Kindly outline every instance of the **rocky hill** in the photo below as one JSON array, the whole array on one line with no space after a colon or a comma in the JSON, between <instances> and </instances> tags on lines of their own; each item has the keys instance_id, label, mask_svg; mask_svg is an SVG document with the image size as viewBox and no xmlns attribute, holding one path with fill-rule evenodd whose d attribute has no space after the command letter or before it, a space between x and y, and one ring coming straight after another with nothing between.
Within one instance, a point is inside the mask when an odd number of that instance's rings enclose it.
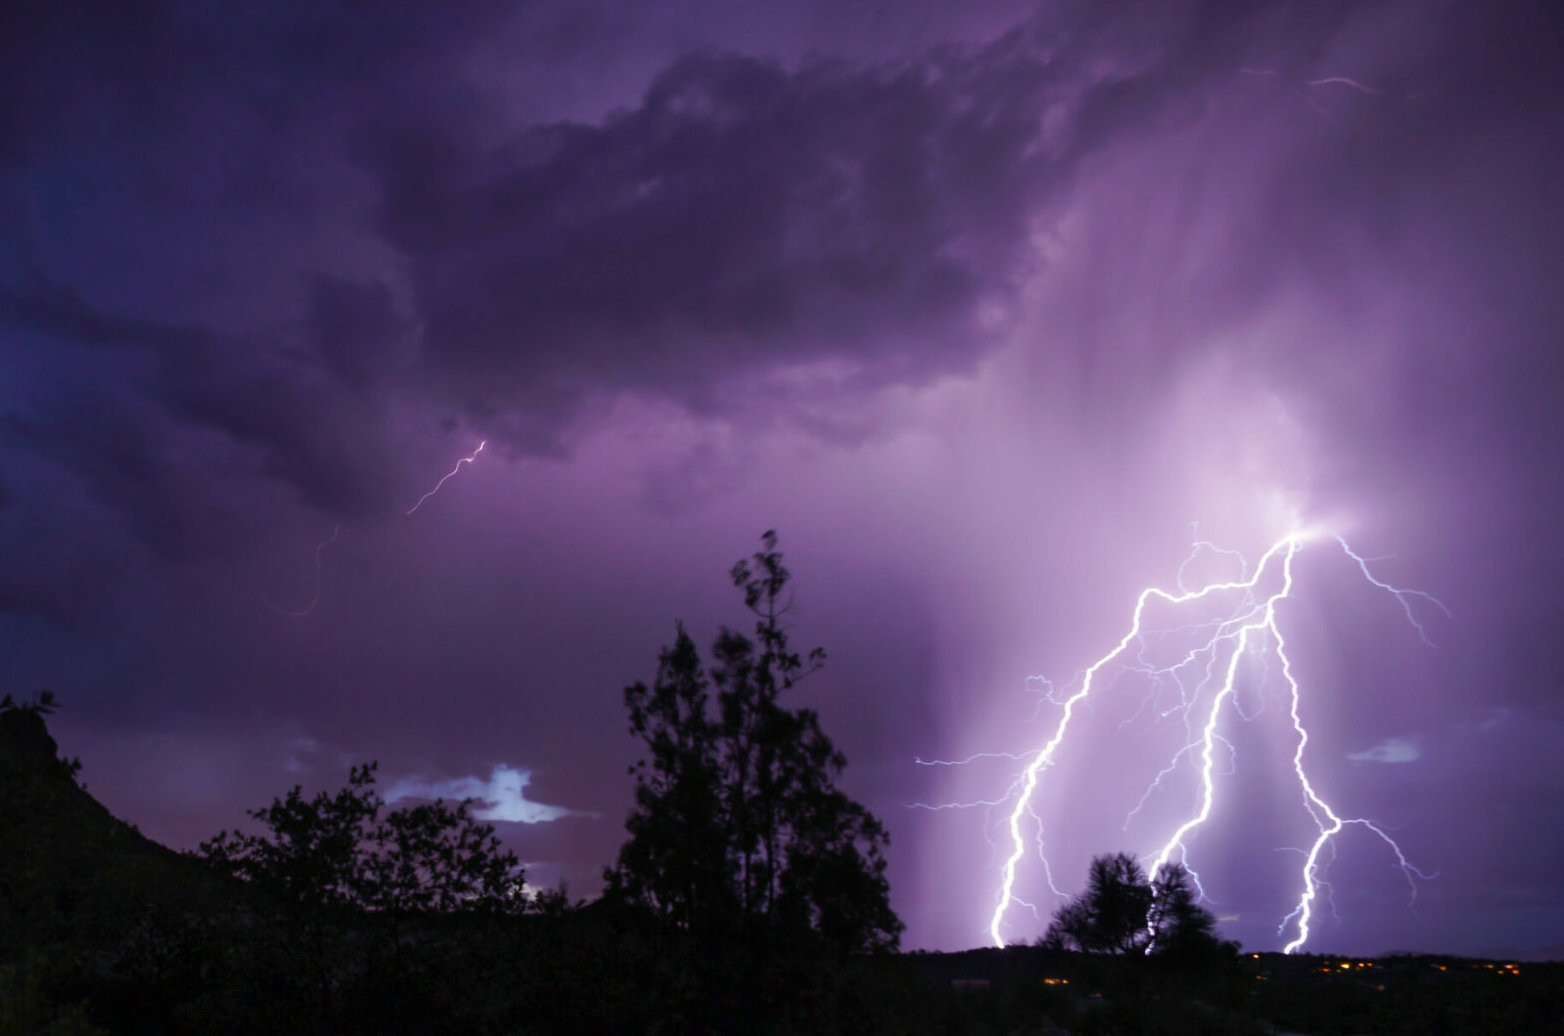
<instances>
[{"instance_id":1,"label":"rocky hill","mask_svg":"<svg viewBox=\"0 0 1564 1036\"><path fill-rule=\"evenodd\" d=\"M205 867L143 836L134 827L116 818L76 782L77 764L61 758L40 707L11 705L0 712L0 857L0 954L64 941L109 944L121 941L151 911L183 909L234 892L214 879Z\"/></svg>"}]
</instances>

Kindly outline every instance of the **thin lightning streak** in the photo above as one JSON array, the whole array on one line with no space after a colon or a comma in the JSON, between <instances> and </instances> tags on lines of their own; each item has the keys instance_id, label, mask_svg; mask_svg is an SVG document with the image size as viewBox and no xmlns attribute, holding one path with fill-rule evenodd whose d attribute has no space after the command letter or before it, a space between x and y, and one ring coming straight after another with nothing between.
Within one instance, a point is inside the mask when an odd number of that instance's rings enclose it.
<instances>
[{"instance_id":1,"label":"thin lightning streak","mask_svg":"<svg viewBox=\"0 0 1564 1036\"><path fill-rule=\"evenodd\" d=\"M1305 81L1292 90L1318 115L1337 126L1344 126L1343 120L1319 103L1312 94L1321 87L1345 87L1367 96L1381 98L1386 97L1385 92L1356 79L1347 76L1331 75ZM1240 74L1270 77L1277 77L1280 73L1275 70L1249 67L1239 68Z\"/></svg>"},{"instance_id":2,"label":"thin lightning streak","mask_svg":"<svg viewBox=\"0 0 1564 1036\"><path fill-rule=\"evenodd\" d=\"M1186 581L1187 571L1200 557L1202 553L1207 552L1218 556L1232 559L1240 565L1240 575L1247 571L1247 564L1240 551L1219 547L1208 541L1196 539L1190 552L1178 569L1176 577L1176 584L1181 592L1188 592Z\"/></svg>"},{"instance_id":3,"label":"thin lightning streak","mask_svg":"<svg viewBox=\"0 0 1564 1036\"><path fill-rule=\"evenodd\" d=\"M934 803L914 802L905 804L904 808L913 809L919 809L934 812L982 807L991 807L1004 805L1010 800L1008 795L994 799L957 802Z\"/></svg>"},{"instance_id":4,"label":"thin lightning streak","mask_svg":"<svg viewBox=\"0 0 1564 1036\"><path fill-rule=\"evenodd\" d=\"M939 811L1001 806L1009 802L1016 786L1012 785L999 797L992 799L985 799L957 802L932 803L916 802L905 804L905 808ZM977 753L960 760L937 760L927 761L914 757L915 765L948 767L955 766L964 766L983 758L1001 758L1017 760L1025 757L1017 753L995 752Z\"/></svg>"},{"instance_id":5,"label":"thin lightning streak","mask_svg":"<svg viewBox=\"0 0 1564 1036\"><path fill-rule=\"evenodd\" d=\"M285 609L262 600L266 605L279 613L295 617L304 617L312 614L319 603L322 591L323 555L325 549L338 540L343 530L343 525L338 523L331 536L317 545L315 549L315 588L310 603L302 609ZM409 509L404 513L410 517L430 498L440 491L446 482L457 474L463 465L473 463L486 447L488 441L482 440L472 454L458 460L452 470L445 475Z\"/></svg>"},{"instance_id":6,"label":"thin lightning streak","mask_svg":"<svg viewBox=\"0 0 1564 1036\"><path fill-rule=\"evenodd\" d=\"M1428 637L1425 629L1417 620L1412 610L1409 598L1420 598L1435 605L1449 618L1451 614L1448 608L1440 601L1431 595L1421 591L1401 589L1388 584L1374 577L1369 569L1367 560L1354 552L1342 537L1336 537L1343 550L1357 565L1366 580L1376 586L1394 595L1402 606L1409 623L1417 630L1424 643L1434 647L1433 643Z\"/></svg>"},{"instance_id":7,"label":"thin lightning streak","mask_svg":"<svg viewBox=\"0 0 1564 1036\"><path fill-rule=\"evenodd\" d=\"M304 617L313 613L321 598L323 568L322 557L326 548L338 540L344 526L340 523L335 526L331 536L317 545L314 554L314 593L309 603L305 608L297 610L282 608L265 602L276 611L294 617Z\"/></svg>"},{"instance_id":8,"label":"thin lightning streak","mask_svg":"<svg viewBox=\"0 0 1564 1036\"><path fill-rule=\"evenodd\" d=\"M1340 85L1349 87L1367 95L1376 96L1383 96L1383 91L1374 88L1354 79L1343 76L1331 76L1308 81L1307 85L1313 87L1332 85Z\"/></svg>"},{"instance_id":9,"label":"thin lightning streak","mask_svg":"<svg viewBox=\"0 0 1564 1036\"><path fill-rule=\"evenodd\" d=\"M426 501L438 493L445 483L457 474L463 465L472 464L483 451L486 446L486 440L482 440L472 454L458 460L451 470L444 476L410 508L404 514L411 517Z\"/></svg>"},{"instance_id":10,"label":"thin lightning streak","mask_svg":"<svg viewBox=\"0 0 1564 1036\"><path fill-rule=\"evenodd\" d=\"M1002 758L1017 761L1026 757L1024 753L998 752L980 752L959 760L927 760L917 757L913 760L915 765L931 767L952 767L965 766L978 759L995 758Z\"/></svg>"},{"instance_id":11,"label":"thin lightning streak","mask_svg":"<svg viewBox=\"0 0 1564 1036\"><path fill-rule=\"evenodd\" d=\"M1177 573L1178 593L1147 587L1138 597L1129 631L1109 652L1084 671L1074 692L1062 701L1063 711L1051 739L1032 756L1003 799L1012 803L1007 825L1010 849L1002 867L1000 889L988 930L994 944L1003 948L1002 926L1009 907L1024 904L1015 892L1017 871L1029 843L1022 830L1027 818L1038 820L1032 802L1044 772L1052 767L1079 705L1094 691L1105 669L1121 657L1125 668L1156 680L1169 679L1179 690L1179 705L1159 712L1162 718L1181 712L1189 738L1153 780L1125 822L1144 809L1151 795L1184 759L1198 755L1199 794L1196 807L1165 841L1148 872L1152 880L1171 862L1183 863L1199 889L1199 877L1189 865L1188 840L1214 813L1218 756L1233 762L1233 746L1221 733L1222 718L1230 711L1246 721L1251 716L1238 704L1241 660L1268 647L1275 653L1289 699L1289 716L1296 741L1291 764L1305 808L1317 832L1303 859L1298 903L1279 925L1279 935L1295 920L1298 930L1284 950L1293 953L1307 942L1315 903L1321 891L1329 892L1322 855L1334 856L1333 838L1349 825L1369 829L1391 848L1415 898L1417 880L1432 877L1416 869L1387 831L1367 819L1339 816L1317 791L1304 764L1309 735L1302 716L1302 692L1278 617L1279 604L1294 597L1294 561L1311 539L1296 533L1276 542L1262 557L1251 575L1242 565L1239 578L1188 589L1184 583L1190 562L1205 549L1219 555L1235 555L1199 541ZM1155 666L1147 655L1146 611L1153 600L1177 607L1234 592L1239 602L1224 618L1188 625L1172 632L1199 633L1205 639L1173 665ZM1395 596L1424 643L1431 643L1412 606L1423 600L1449 616L1449 609L1429 594L1395 586L1376 577L1365 559L1337 535L1336 542L1369 584ZM1191 714L1204 690L1214 685L1196 733ZM1187 668L1205 671L1191 689L1181 672ZM1039 825L1035 845L1046 868ZM1008 753L982 753L960 762ZM1260 588L1274 582L1268 594Z\"/></svg>"}]
</instances>

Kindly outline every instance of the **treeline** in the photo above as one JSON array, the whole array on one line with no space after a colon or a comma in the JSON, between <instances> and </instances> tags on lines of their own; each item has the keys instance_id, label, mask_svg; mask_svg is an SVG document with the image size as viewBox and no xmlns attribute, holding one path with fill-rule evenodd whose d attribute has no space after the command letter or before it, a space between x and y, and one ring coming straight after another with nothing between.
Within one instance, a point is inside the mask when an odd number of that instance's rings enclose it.
<instances>
[{"instance_id":1,"label":"treeline","mask_svg":"<svg viewBox=\"0 0 1564 1036\"><path fill-rule=\"evenodd\" d=\"M825 662L823 651L795 652L787 640L790 576L770 531L758 551L729 572L753 621L752 635L721 628L707 664L682 625L660 657L655 681L625 689L630 731L644 744L624 849L605 875L604 897L589 905L571 903L566 889L534 894L518 860L472 812L472 803L427 802L391 809L375 789L375 764L353 767L346 788L309 797L298 786L250 814L260 832L224 831L190 854L173 855L113 818L74 783L79 763L61 763L41 718L55 706L51 695L25 705L5 699L0 744L0 908L0 1032L425 1032L880 1031L886 1008L861 998L874 979L858 964L895 949L902 924L890 908L883 825L835 785L846 763L810 709L793 707L788 692Z\"/></svg>"},{"instance_id":2,"label":"treeline","mask_svg":"<svg viewBox=\"0 0 1564 1036\"><path fill-rule=\"evenodd\" d=\"M652 679L624 690L630 733L643 744L625 842L595 902L572 902L566 889L531 890L520 862L463 800L389 806L377 790L374 763L353 767L344 788L307 797L299 786L250 813L254 832L223 831L189 854L172 853L113 817L78 784L80 762L62 759L44 724L55 699L0 700L0 1036L90 1036L101 1033L872 1033L1259 1034L1279 1027L1314 1032L1543 1032L1564 1006L1557 970L1539 994L1516 998L1517 972L1461 972L1347 969L1246 955L1221 938L1178 863L1146 872L1126 853L1097 856L1082 894L1059 910L1040 944L957 954L895 954L902 925L890 907L884 826L835 784L846 764L811 709L794 706L791 691L826 661L823 651L795 652L787 638L792 579L770 532L757 552L729 572L751 618L750 632L719 629L706 658L680 624Z\"/></svg>"}]
</instances>

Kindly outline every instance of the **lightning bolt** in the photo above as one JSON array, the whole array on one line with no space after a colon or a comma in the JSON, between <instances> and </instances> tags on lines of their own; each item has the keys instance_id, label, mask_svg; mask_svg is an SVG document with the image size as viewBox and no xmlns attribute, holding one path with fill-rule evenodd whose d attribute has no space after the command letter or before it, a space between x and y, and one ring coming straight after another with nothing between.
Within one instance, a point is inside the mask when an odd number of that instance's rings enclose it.
<instances>
[{"instance_id":1,"label":"lightning bolt","mask_svg":"<svg viewBox=\"0 0 1564 1036\"><path fill-rule=\"evenodd\" d=\"M1330 891L1325 876L1335 837L1349 826L1363 827L1390 847L1415 899L1417 880L1431 878L1412 865L1394 838L1367 818L1341 816L1322 798L1304 763L1310 736L1302 715L1302 691L1278 614L1279 604L1294 598L1294 564L1301 551L1321 537L1297 531L1271 545L1251 573L1244 564L1237 578L1189 588L1185 582L1190 565L1201 552L1238 557L1199 540L1177 574L1177 593L1150 586L1139 593L1127 633L1108 652L1083 671L1072 693L1048 696L1063 709L1051 738L1033 753L999 802L1011 804L1006 824L1009 848L1000 871L1000 889L988 929L994 945L1004 947L1004 920L1012 905L1037 910L1016 895L1017 872L1030 841L1041 859L1050 888L1053 882L1033 801L1046 771L1050 769L1077 713L1115 665L1151 678L1152 686L1140 710L1154 709L1160 718L1181 715L1188 737L1154 779L1129 817L1139 812L1163 780L1191 757L1200 780L1196 806L1163 843L1148 871L1153 882L1162 868L1173 862L1184 864L1199 890L1199 877L1188 862L1190 837L1211 817L1216 802L1219 759L1233 760L1233 747L1222 735L1222 720L1230 710L1244 720L1252 717L1239 707L1240 663L1249 656L1275 657L1287 695L1294 748L1291 760L1293 777L1317 835L1303 855L1298 902L1277 927L1280 936L1295 922L1295 933L1283 952L1294 952L1306 943L1319 893ZM1335 541L1369 584L1396 597L1407 618L1425 643L1432 643L1413 606L1421 601L1449 615L1449 610L1431 594L1397 587L1375 576L1367 560L1336 535ZM1217 605L1231 596L1237 602L1173 630L1149 628L1146 611L1154 604L1179 614ZM1195 643L1170 665L1153 664L1149 648L1174 634L1196 637ZM1006 753L981 753L967 759L923 765L957 765ZM1171 684L1178 700L1164 709L1158 703ZM1029 818L1038 823L1032 840L1026 834ZM994 800L964 805L994 806Z\"/></svg>"},{"instance_id":2,"label":"lightning bolt","mask_svg":"<svg viewBox=\"0 0 1564 1036\"><path fill-rule=\"evenodd\" d=\"M294 617L304 617L313 613L321 598L323 569L322 559L324 551L340 537L343 527L339 522L334 528L332 535L317 545L314 554L314 591L310 602L302 610L287 609L265 602L276 611Z\"/></svg>"},{"instance_id":3,"label":"lightning bolt","mask_svg":"<svg viewBox=\"0 0 1564 1036\"><path fill-rule=\"evenodd\" d=\"M1344 125L1343 120L1323 105L1312 95L1323 88L1338 87L1349 89L1367 97L1386 98L1386 92L1360 80L1344 75L1328 75L1304 81L1292 91L1307 104L1317 115L1338 126ZM1275 69L1243 67L1237 70L1242 75L1279 77L1281 73Z\"/></svg>"},{"instance_id":4,"label":"lightning bolt","mask_svg":"<svg viewBox=\"0 0 1564 1036\"><path fill-rule=\"evenodd\" d=\"M1352 78L1344 76L1329 76L1308 81L1307 86L1316 87L1332 85L1338 85L1345 86L1367 95L1374 96L1383 96L1383 91L1372 87Z\"/></svg>"},{"instance_id":5,"label":"lightning bolt","mask_svg":"<svg viewBox=\"0 0 1564 1036\"><path fill-rule=\"evenodd\" d=\"M451 470L445 475L410 508L405 512L405 516L410 516L420 509L425 502L438 493L443 486L460 471L463 465L472 464L483 451L487 444L487 440L482 440L472 454L458 460Z\"/></svg>"},{"instance_id":6,"label":"lightning bolt","mask_svg":"<svg viewBox=\"0 0 1564 1036\"><path fill-rule=\"evenodd\" d=\"M313 613L320 601L322 589L322 562L324 550L339 539L345 527L340 523L335 526L331 536L316 546L314 560L315 574L313 595L308 605L301 609L286 609L262 600L275 611L293 617L306 617ZM446 474L410 508L404 514L410 516L417 512L426 501L438 493L440 489L466 465L473 463L486 447L488 441L482 439L473 453L458 460L451 470Z\"/></svg>"}]
</instances>

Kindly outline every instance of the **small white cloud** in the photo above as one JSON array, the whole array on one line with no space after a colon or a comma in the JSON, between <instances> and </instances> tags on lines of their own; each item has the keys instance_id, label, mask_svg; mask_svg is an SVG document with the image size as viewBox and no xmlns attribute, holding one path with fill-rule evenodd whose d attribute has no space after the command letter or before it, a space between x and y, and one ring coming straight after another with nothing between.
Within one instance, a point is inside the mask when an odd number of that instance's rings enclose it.
<instances>
[{"instance_id":1,"label":"small white cloud","mask_svg":"<svg viewBox=\"0 0 1564 1036\"><path fill-rule=\"evenodd\" d=\"M1351 761L1392 764L1412 762L1420 758L1421 752L1414 743L1406 739L1392 738L1362 752L1350 753L1348 757Z\"/></svg>"},{"instance_id":2,"label":"small white cloud","mask_svg":"<svg viewBox=\"0 0 1564 1036\"><path fill-rule=\"evenodd\" d=\"M479 820L524 823L544 823L568 816L597 816L592 814L532 801L526 798L525 790L531 780L531 771L498 764L486 781L477 777L467 777L428 782L420 777L402 778L391 784L385 793L386 802L394 802L404 799L474 799L479 805L471 814Z\"/></svg>"}]
</instances>

